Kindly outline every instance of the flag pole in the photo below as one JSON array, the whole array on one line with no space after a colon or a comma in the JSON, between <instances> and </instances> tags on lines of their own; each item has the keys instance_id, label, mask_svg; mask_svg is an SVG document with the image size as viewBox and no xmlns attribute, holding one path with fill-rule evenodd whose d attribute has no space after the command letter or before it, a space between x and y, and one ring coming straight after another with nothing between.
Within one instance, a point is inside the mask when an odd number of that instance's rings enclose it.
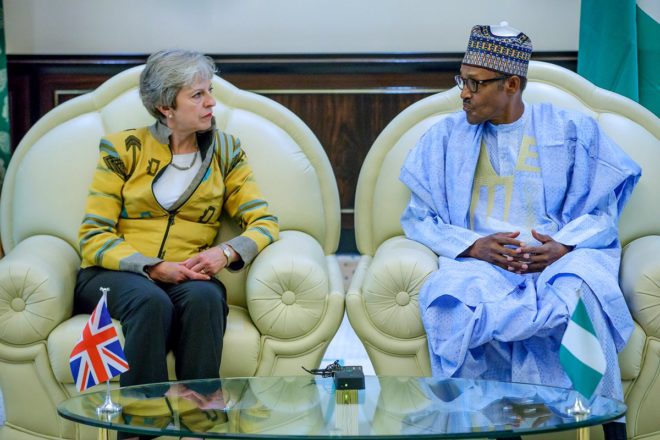
<instances>
[{"instance_id":1,"label":"flag pole","mask_svg":"<svg viewBox=\"0 0 660 440\"><path fill-rule=\"evenodd\" d=\"M112 401L111 397L110 382L109 378L106 382L106 394L104 403L100 406L96 408L97 415L111 417L119 413L122 409L121 405ZM100 287L100 290L105 298L107 294L111 289L107 287Z\"/></svg>"},{"instance_id":2,"label":"flag pole","mask_svg":"<svg viewBox=\"0 0 660 440\"><path fill-rule=\"evenodd\" d=\"M576 290L577 302L572 312L562 339L559 354L560 363L563 367L575 390L575 401L571 407L566 408L567 414L573 416L577 422L586 420L591 412L588 404L581 398L590 399L604 376L607 367L604 354L586 306L583 301L580 287ZM589 440L589 427L578 428L578 440Z\"/></svg>"}]
</instances>

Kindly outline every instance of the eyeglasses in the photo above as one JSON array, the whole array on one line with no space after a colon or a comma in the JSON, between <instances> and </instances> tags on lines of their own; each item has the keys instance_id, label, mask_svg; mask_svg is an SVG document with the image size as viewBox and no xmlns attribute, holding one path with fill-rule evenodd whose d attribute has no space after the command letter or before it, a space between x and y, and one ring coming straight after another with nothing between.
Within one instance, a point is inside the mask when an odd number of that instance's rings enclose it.
<instances>
[{"instance_id":1,"label":"eyeglasses","mask_svg":"<svg viewBox=\"0 0 660 440\"><path fill-rule=\"evenodd\" d=\"M478 90L479 85L480 85L494 81L502 80L508 78L508 76L504 76L498 77L482 80L476 80L472 78L464 78L457 74L454 78L456 84L460 90L464 90L463 89L466 84L471 93L476 93Z\"/></svg>"}]
</instances>

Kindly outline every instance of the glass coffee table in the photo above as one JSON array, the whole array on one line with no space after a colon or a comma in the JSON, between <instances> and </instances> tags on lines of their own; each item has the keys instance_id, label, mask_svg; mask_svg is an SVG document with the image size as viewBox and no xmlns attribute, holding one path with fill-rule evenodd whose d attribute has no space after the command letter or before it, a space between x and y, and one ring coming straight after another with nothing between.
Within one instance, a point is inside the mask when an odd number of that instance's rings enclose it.
<instances>
[{"instance_id":1,"label":"glass coffee table","mask_svg":"<svg viewBox=\"0 0 660 440\"><path fill-rule=\"evenodd\" d=\"M622 402L602 397L594 397L590 403L590 415L576 417L569 415L568 410L576 400L575 391L545 386L489 381L408 377L365 377L365 390L353 391L335 391L333 379L314 376L262 377L173 382L121 388L111 392L112 400L122 405L122 410L115 417L97 416L96 408L104 402L106 390L77 395L58 405L58 413L66 419L100 428L99 437L106 438L110 429L138 435L239 439L271 438L306 439L350 438L355 439L397 439L496 438L578 429L617 419L625 413L626 407Z\"/></svg>"}]
</instances>

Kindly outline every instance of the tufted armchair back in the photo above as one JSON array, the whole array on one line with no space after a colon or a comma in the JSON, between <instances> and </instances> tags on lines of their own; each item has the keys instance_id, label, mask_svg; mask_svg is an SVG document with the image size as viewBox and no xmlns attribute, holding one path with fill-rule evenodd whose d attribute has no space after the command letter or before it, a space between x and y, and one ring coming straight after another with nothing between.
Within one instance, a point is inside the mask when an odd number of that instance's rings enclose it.
<instances>
[{"instance_id":1,"label":"tufted armchair back","mask_svg":"<svg viewBox=\"0 0 660 440\"><path fill-rule=\"evenodd\" d=\"M437 255L419 243L404 239L399 217L409 201L410 192L398 179L400 168L408 152L431 126L449 114L461 110L460 91L455 87L420 101L403 111L381 133L367 155L359 176L355 205L355 229L357 245L362 256L346 298L348 318L365 346L377 373L389 375L431 375L426 336L420 319L417 295L427 276L437 269ZM629 435L634 437L652 433L660 436L660 419L653 415L660 404L660 286L660 210L657 191L660 186L660 123L658 118L635 102L597 87L573 72L552 64L533 61L529 65L528 83L522 98L529 103L550 102L562 107L580 111L597 119L607 134L625 150L642 168L642 176L620 219L619 233L624 249L620 275L621 285L636 323L633 335L625 351L620 354L620 363L628 407Z\"/></svg>"},{"instance_id":2,"label":"tufted armchair back","mask_svg":"<svg viewBox=\"0 0 660 440\"><path fill-rule=\"evenodd\" d=\"M98 154L99 139L108 133L153 124L153 119L139 101L138 84L142 65L117 74L94 91L60 105L40 119L24 137L11 160L0 200L0 237L6 255L0 261L0 387L5 395L7 422L0 430L0 439L11 438L18 431L44 436L75 438L76 427L56 416L55 404L75 392L68 364L69 354L88 316L72 316L75 276L80 264L77 235ZM343 318L344 304L342 277L334 254L339 243L340 217L338 190L329 161L316 136L297 116L273 100L239 89L217 76L213 78L214 114L218 128L239 137L262 193L280 222L281 238L259 254L249 268L238 273L221 272L219 276L227 288L230 311L223 349L222 376L283 375L304 374L300 367L316 368ZM226 217L217 241L223 241L239 233L238 227ZM30 411L46 415L37 423ZM34 371L43 379L35 381Z\"/></svg>"}]
</instances>

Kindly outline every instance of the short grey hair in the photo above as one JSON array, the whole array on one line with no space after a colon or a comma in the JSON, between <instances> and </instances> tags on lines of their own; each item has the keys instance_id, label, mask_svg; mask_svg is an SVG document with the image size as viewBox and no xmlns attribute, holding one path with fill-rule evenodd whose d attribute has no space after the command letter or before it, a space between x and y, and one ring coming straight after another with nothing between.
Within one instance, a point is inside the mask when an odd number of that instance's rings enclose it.
<instances>
[{"instance_id":1,"label":"short grey hair","mask_svg":"<svg viewBox=\"0 0 660 440\"><path fill-rule=\"evenodd\" d=\"M176 96L183 87L192 85L199 80L210 80L217 70L215 64L211 58L195 51L183 50L163 50L150 55L140 76L139 93L143 104L150 114L159 120L163 120L165 116L158 110L158 106L168 106L176 109Z\"/></svg>"}]
</instances>

